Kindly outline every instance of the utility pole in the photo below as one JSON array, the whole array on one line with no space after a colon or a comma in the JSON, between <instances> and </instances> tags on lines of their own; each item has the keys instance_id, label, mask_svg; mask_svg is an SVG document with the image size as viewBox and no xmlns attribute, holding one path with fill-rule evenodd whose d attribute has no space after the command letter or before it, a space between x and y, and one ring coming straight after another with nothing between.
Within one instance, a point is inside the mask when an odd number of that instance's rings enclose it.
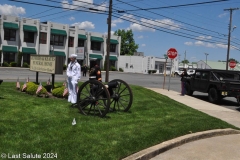
<instances>
[{"instance_id":1,"label":"utility pole","mask_svg":"<svg viewBox=\"0 0 240 160\"><path fill-rule=\"evenodd\" d=\"M231 33L232 19L232 14L233 10L237 10L240 8L230 8L228 9L224 9L224 11L230 11L230 20L229 27L228 42L228 46L227 55L226 66L226 70L228 70L228 63L229 59L230 45Z\"/></svg>"},{"instance_id":2,"label":"utility pole","mask_svg":"<svg viewBox=\"0 0 240 160\"><path fill-rule=\"evenodd\" d=\"M185 68L186 58L186 51L185 49L184 57L184 61L183 66L184 64L183 68Z\"/></svg>"},{"instance_id":3,"label":"utility pole","mask_svg":"<svg viewBox=\"0 0 240 160\"><path fill-rule=\"evenodd\" d=\"M108 82L109 80L109 62L110 46L111 30L111 25L112 9L112 0L109 0L109 13L107 23L108 21L108 32L107 47L107 53L105 61L106 61L106 69L105 82Z\"/></svg>"},{"instance_id":4,"label":"utility pole","mask_svg":"<svg viewBox=\"0 0 240 160\"><path fill-rule=\"evenodd\" d=\"M206 61L205 68L206 70L207 62L207 56L210 54L206 53L205 52L206 57Z\"/></svg>"}]
</instances>

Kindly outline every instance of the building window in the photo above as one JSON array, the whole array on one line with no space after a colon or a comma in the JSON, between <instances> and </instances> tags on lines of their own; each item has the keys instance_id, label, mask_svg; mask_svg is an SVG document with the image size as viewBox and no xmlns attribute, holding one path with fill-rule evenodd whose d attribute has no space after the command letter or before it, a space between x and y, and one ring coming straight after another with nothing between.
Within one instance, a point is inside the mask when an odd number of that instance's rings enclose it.
<instances>
[{"instance_id":1,"label":"building window","mask_svg":"<svg viewBox=\"0 0 240 160\"><path fill-rule=\"evenodd\" d=\"M110 60L109 63L110 61L109 65L110 63L109 67L113 66L114 68L115 66L115 62L117 61Z\"/></svg>"},{"instance_id":2,"label":"building window","mask_svg":"<svg viewBox=\"0 0 240 160\"><path fill-rule=\"evenodd\" d=\"M15 62L15 53L4 53L3 56L3 62L6 62L10 64L11 62Z\"/></svg>"},{"instance_id":3,"label":"building window","mask_svg":"<svg viewBox=\"0 0 240 160\"><path fill-rule=\"evenodd\" d=\"M68 47L73 47L74 45L74 37L69 37L69 40Z\"/></svg>"},{"instance_id":4,"label":"building window","mask_svg":"<svg viewBox=\"0 0 240 160\"><path fill-rule=\"evenodd\" d=\"M60 35L52 35L51 33L50 44L53 45L60 46L64 46L64 36Z\"/></svg>"},{"instance_id":5,"label":"building window","mask_svg":"<svg viewBox=\"0 0 240 160\"><path fill-rule=\"evenodd\" d=\"M30 54L23 54L23 61L24 63L28 63L30 66Z\"/></svg>"},{"instance_id":6,"label":"building window","mask_svg":"<svg viewBox=\"0 0 240 160\"><path fill-rule=\"evenodd\" d=\"M47 38L47 33L43 32L40 32L40 44L46 44Z\"/></svg>"},{"instance_id":7,"label":"building window","mask_svg":"<svg viewBox=\"0 0 240 160\"><path fill-rule=\"evenodd\" d=\"M110 44L110 52L115 52L116 50L116 44Z\"/></svg>"},{"instance_id":8,"label":"building window","mask_svg":"<svg viewBox=\"0 0 240 160\"><path fill-rule=\"evenodd\" d=\"M101 42L99 42L91 41L91 50L101 51Z\"/></svg>"},{"instance_id":9,"label":"building window","mask_svg":"<svg viewBox=\"0 0 240 160\"><path fill-rule=\"evenodd\" d=\"M126 63L126 67L124 68L128 68L128 63Z\"/></svg>"},{"instance_id":10,"label":"building window","mask_svg":"<svg viewBox=\"0 0 240 160\"><path fill-rule=\"evenodd\" d=\"M84 47L84 40L78 39L78 47Z\"/></svg>"},{"instance_id":11,"label":"building window","mask_svg":"<svg viewBox=\"0 0 240 160\"><path fill-rule=\"evenodd\" d=\"M24 42L30 43L34 43L34 32L30 32L24 31Z\"/></svg>"},{"instance_id":12,"label":"building window","mask_svg":"<svg viewBox=\"0 0 240 160\"><path fill-rule=\"evenodd\" d=\"M16 41L16 30L10 29L4 29L4 40L12 41Z\"/></svg>"},{"instance_id":13,"label":"building window","mask_svg":"<svg viewBox=\"0 0 240 160\"><path fill-rule=\"evenodd\" d=\"M155 69L158 69L158 65L155 65Z\"/></svg>"}]
</instances>

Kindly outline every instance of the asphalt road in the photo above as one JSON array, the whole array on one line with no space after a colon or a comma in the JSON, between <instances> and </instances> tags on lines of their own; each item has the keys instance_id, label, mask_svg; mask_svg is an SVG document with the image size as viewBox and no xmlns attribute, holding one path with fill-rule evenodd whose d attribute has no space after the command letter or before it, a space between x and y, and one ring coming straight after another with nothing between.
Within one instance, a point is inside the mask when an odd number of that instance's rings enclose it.
<instances>
[{"instance_id":1,"label":"asphalt road","mask_svg":"<svg viewBox=\"0 0 240 160\"><path fill-rule=\"evenodd\" d=\"M144 74L132 73L114 72L110 72L109 75L109 81L113 80L114 79L121 79L125 81L130 84L137 85L145 87L157 88L161 88L163 87L164 77L163 75L155 74ZM30 81L36 81L36 72L30 71L29 69L19 68L8 68L0 67L0 79L7 82L15 82L19 78L20 83L21 82L25 82L26 78L28 78L29 76ZM180 77L171 77L171 81L168 83L169 82L169 77L165 77L165 84L164 88L168 90L168 85L169 84L170 84L169 89L172 90L176 91L180 93L181 89L181 86ZM235 110L240 110L237 103L235 98L224 98L219 105L219 106L224 107ZM51 80L51 74L45 73L39 73L39 82L46 82L50 78ZM193 95L195 97L205 101L209 101L206 93L194 92ZM63 75L55 75L55 81L58 82L62 82L67 79L66 78L66 74L64 71ZM82 76L81 81L87 81L89 77L83 77ZM103 83L105 80L105 72L102 72Z\"/></svg>"}]
</instances>

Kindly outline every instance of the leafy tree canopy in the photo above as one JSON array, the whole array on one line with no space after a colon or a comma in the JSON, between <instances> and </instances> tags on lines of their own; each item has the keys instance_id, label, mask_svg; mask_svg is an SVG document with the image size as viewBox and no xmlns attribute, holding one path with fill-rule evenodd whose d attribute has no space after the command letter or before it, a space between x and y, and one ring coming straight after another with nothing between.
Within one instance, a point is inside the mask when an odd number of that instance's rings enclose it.
<instances>
[{"instance_id":1,"label":"leafy tree canopy","mask_svg":"<svg viewBox=\"0 0 240 160\"><path fill-rule=\"evenodd\" d=\"M117 29L119 30L115 31L114 35L121 36L121 48L120 55L133 55L135 51L136 53L139 46L137 45L139 44L136 44L133 37L134 35L132 31L133 30L129 30L125 31L124 29Z\"/></svg>"},{"instance_id":2,"label":"leafy tree canopy","mask_svg":"<svg viewBox=\"0 0 240 160\"><path fill-rule=\"evenodd\" d=\"M188 60L185 60L181 61L181 63L188 64L190 62Z\"/></svg>"}]
</instances>

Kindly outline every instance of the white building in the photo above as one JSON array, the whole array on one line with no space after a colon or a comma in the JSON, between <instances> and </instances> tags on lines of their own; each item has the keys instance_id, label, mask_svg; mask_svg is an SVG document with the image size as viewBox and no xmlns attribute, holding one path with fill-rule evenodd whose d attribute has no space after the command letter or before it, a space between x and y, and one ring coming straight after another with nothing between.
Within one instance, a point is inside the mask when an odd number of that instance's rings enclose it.
<instances>
[{"instance_id":1,"label":"white building","mask_svg":"<svg viewBox=\"0 0 240 160\"><path fill-rule=\"evenodd\" d=\"M172 65L170 59L167 59L167 64L165 58L162 58L150 56L119 56L118 69L121 68L125 71L123 72L140 73L147 74L149 70L154 70L159 74L164 74L165 70L165 64L166 66L166 74L169 74L172 68L172 70L173 74L175 70L178 70L178 58L176 58L172 61Z\"/></svg>"},{"instance_id":2,"label":"white building","mask_svg":"<svg viewBox=\"0 0 240 160\"><path fill-rule=\"evenodd\" d=\"M81 30L76 26L70 26L66 24L61 24L50 22L41 22L36 19L21 18L13 16L0 15L0 51L1 49L0 57L1 67L4 61L5 62L9 63L14 62L18 62L18 56L20 51L24 55L21 57L21 66L24 62L30 64L30 54L45 55L56 55L65 57L64 65L68 63L70 54L75 53L79 56L77 58L81 65L86 64L91 67L97 64L102 68L104 67L104 63L107 50L107 36L101 33L87 32L85 30ZM117 36L111 35L110 44L110 66L118 67L118 58L120 54L121 42L121 37Z\"/></svg>"}]
</instances>

